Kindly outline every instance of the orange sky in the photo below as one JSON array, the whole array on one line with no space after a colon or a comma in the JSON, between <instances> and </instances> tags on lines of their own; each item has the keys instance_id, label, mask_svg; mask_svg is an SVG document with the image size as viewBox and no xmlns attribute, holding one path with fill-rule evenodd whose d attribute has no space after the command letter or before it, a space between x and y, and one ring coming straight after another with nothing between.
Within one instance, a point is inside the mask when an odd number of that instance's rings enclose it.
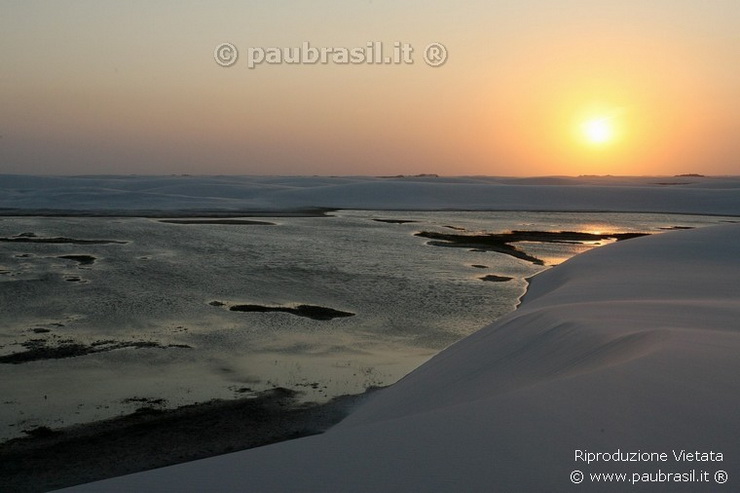
<instances>
[{"instance_id":1,"label":"orange sky","mask_svg":"<svg viewBox=\"0 0 740 493\"><path fill-rule=\"evenodd\" d=\"M740 6L735 0L561 1L530 0L491 2L372 2L212 2L198 6L181 2L10 2L0 19L2 74L0 78L0 173L76 174L81 173L322 174L566 175L589 174L739 174L740 165L740 37L737 30ZM320 47L363 47L369 41L410 43L414 49L412 65L261 65L251 70L245 65L248 47L298 47L304 42ZM582 131L585 120L608 118L612 139L597 146L587 141ZM240 60L228 69L216 65L212 50L226 40L240 48ZM424 46L433 41L445 44L449 57L443 66L431 69L421 58Z\"/></svg>"}]
</instances>

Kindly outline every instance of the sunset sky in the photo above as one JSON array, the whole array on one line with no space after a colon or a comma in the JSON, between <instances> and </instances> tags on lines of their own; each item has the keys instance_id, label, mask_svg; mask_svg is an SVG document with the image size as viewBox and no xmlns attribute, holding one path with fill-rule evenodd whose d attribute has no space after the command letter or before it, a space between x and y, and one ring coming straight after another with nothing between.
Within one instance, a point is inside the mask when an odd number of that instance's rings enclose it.
<instances>
[{"instance_id":1,"label":"sunset sky","mask_svg":"<svg viewBox=\"0 0 740 493\"><path fill-rule=\"evenodd\" d=\"M0 0L0 173L67 174L211 174L370 175L433 173L444 175L670 175L682 173L740 174L740 3L736 0L624 0L388 1L128 1L92 0L68 1ZM249 69L249 48L366 47L369 42L383 43L387 55L397 41L411 45L413 64L262 64ZM448 57L445 64L432 68L423 61L424 48L433 41L445 45ZM227 41L238 47L239 59L230 67L219 66L214 58L214 48Z\"/></svg>"}]
</instances>

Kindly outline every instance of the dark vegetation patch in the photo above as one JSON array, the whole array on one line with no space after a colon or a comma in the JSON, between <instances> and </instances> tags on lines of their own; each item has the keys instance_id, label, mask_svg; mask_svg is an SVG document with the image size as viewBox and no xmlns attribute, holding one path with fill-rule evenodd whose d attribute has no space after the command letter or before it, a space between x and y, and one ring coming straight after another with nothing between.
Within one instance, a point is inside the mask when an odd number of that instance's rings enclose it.
<instances>
[{"instance_id":1,"label":"dark vegetation patch","mask_svg":"<svg viewBox=\"0 0 740 493\"><path fill-rule=\"evenodd\" d=\"M493 275L486 275L486 276L479 278L484 281L495 282L505 282L509 281L513 279L512 277Z\"/></svg>"},{"instance_id":2,"label":"dark vegetation patch","mask_svg":"<svg viewBox=\"0 0 740 493\"><path fill-rule=\"evenodd\" d=\"M482 269L487 269L488 267L488 266L480 264L472 264L471 267Z\"/></svg>"},{"instance_id":3,"label":"dark vegetation patch","mask_svg":"<svg viewBox=\"0 0 740 493\"><path fill-rule=\"evenodd\" d=\"M397 224L415 223L419 221L412 220L394 219L379 219L376 218L371 220L382 223Z\"/></svg>"},{"instance_id":4,"label":"dark vegetation patch","mask_svg":"<svg viewBox=\"0 0 740 493\"><path fill-rule=\"evenodd\" d=\"M133 397L132 397L121 400L121 402L125 404L133 403L138 404L146 404L152 406L152 405L157 406L163 406L167 404L167 400L162 398Z\"/></svg>"},{"instance_id":5,"label":"dark vegetation patch","mask_svg":"<svg viewBox=\"0 0 740 493\"><path fill-rule=\"evenodd\" d=\"M173 348L191 348L190 346L177 344L165 345L151 341L127 341L101 340L88 344L79 343L69 339L65 339L52 344L46 339L32 339L20 344L27 350L0 356L0 364L20 364L34 361L69 358L129 348L137 349L146 348L156 348L160 349Z\"/></svg>"},{"instance_id":6,"label":"dark vegetation patch","mask_svg":"<svg viewBox=\"0 0 740 493\"><path fill-rule=\"evenodd\" d=\"M59 435L61 433L46 426L41 426L33 428L22 431L30 437L37 438L47 438Z\"/></svg>"},{"instance_id":7,"label":"dark vegetation patch","mask_svg":"<svg viewBox=\"0 0 740 493\"><path fill-rule=\"evenodd\" d=\"M252 388L250 387L242 387L232 386L228 389L234 392L239 394L252 393L254 392Z\"/></svg>"},{"instance_id":8,"label":"dark vegetation patch","mask_svg":"<svg viewBox=\"0 0 740 493\"><path fill-rule=\"evenodd\" d=\"M336 318L350 317L355 315L354 313L337 310L330 308L318 306L302 304L294 307L278 306L268 306L252 304L243 304L230 306L229 310L239 312L255 312L259 313L274 312L282 312L321 321L330 320Z\"/></svg>"},{"instance_id":9,"label":"dark vegetation patch","mask_svg":"<svg viewBox=\"0 0 740 493\"><path fill-rule=\"evenodd\" d=\"M240 219L163 219L158 221L162 223L173 224L199 225L207 224L230 225L275 225L275 223L263 221Z\"/></svg>"},{"instance_id":10,"label":"dark vegetation patch","mask_svg":"<svg viewBox=\"0 0 740 493\"><path fill-rule=\"evenodd\" d=\"M545 265L542 260L526 253L511 244L518 242L560 243L577 243L590 242L608 239L614 239L618 241L647 235L644 233L618 233L596 234L579 232L513 231L505 233L498 233L474 235L455 234L421 231L416 236L432 239L428 244L436 246L466 248L474 249L476 251L493 251L509 255L539 265Z\"/></svg>"},{"instance_id":11,"label":"dark vegetation patch","mask_svg":"<svg viewBox=\"0 0 740 493\"><path fill-rule=\"evenodd\" d=\"M75 261L79 263L79 265L91 265L98 259L91 255L72 254L70 255L66 255L58 256L57 258L70 260Z\"/></svg>"},{"instance_id":12,"label":"dark vegetation patch","mask_svg":"<svg viewBox=\"0 0 740 493\"><path fill-rule=\"evenodd\" d=\"M514 246L509 244L509 240L499 237L502 235L466 235L450 234L431 232L420 232L415 235L418 236L433 240L427 243L434 246L448 247L467 248L473 249L480 252L485 251L493 251L509 255L516 258L527 261L537 265L545 265L541 259L530 255Z\"/></svg>"},{"instance_id":13,"label":"dark vegetation patch","mask_svg":"<svg viewBox=\"0 0 740 493\"><path fill-rule=\"evenodd\" d=\"M0 237L0 242L19 243L38 243L61 244L126 244L126 241L116 240L102 240L98 239L94 240L88 239L78 239L62 237L40 237L33 233L22 233L12 237Z\"/></svg>"},{"instance_id":14,"label":"dark vegetation patch","mask_svg":"<svg viewBox=\"0 0 740 493\"><path fill-rule=\"evenodd\" d=\"M310 388L315 390L320 389L321 385L319 382L304 382L302 383L297 383L296 386L301 387ZM326 388L326 386L323 387Z\"/></svg>"}]
</instances>

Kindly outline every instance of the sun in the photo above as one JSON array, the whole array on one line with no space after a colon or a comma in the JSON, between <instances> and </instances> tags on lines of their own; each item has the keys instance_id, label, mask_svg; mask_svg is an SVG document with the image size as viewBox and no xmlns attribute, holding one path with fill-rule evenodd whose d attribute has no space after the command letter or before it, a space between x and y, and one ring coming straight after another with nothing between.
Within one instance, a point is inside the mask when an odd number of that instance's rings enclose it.
<instances>
[{"instance_id":1,"label":"sun","mask_svg":"<svg viewBox=\"0 0 740 493\"><path fill-rule=\"evenodd\" d=\"M601 145L611 142L614 138L614 127L610 117L601 117L599 118L593 118L583 122L581 130L583 135L588 142L595 145Z\"/></svg>"}]
</instances>

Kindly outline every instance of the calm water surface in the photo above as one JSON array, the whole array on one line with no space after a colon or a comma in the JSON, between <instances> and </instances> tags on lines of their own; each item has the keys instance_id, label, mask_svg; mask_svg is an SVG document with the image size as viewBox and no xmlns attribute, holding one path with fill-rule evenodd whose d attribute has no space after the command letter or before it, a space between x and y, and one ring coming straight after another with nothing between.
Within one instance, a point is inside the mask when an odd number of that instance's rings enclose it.
<instances>
[{"instance_id":1,"label":"calm water surface","mask_svg":"<svg viewBox=\"0 0 740 493\"><path fill-rule=\"evenodd\" d=\"M606 232L665 232L666 228L707 226L733 218L648 214L571 213L342 211L325 218L259 218L275 225L170 224L147 218L0 218L0 238L65 238L77 240L115 240L110 243L43 243L32 241L0 243L0 358L23 353L28 361L0 363L0 439L21 435L23 430L41 426L57 427L132 412L141 406L170 407L212 399L241 397L278 386L302 391L305 400L322 400L340 394L361 392L369 386L391 384L444 348L512 310L527 287L524 279L602 243L518 243L518 247L546 261L544 267L498 253L432 246L413 233L421 231L476 233L518 230ZM280 312L250 313L229 311L228 307L239 304L291 307L305 303L355 314L344 318L317 320ZM487 275L507 276L510 282L491 282L480 280Z\"/></svg>"}]
</instances>

